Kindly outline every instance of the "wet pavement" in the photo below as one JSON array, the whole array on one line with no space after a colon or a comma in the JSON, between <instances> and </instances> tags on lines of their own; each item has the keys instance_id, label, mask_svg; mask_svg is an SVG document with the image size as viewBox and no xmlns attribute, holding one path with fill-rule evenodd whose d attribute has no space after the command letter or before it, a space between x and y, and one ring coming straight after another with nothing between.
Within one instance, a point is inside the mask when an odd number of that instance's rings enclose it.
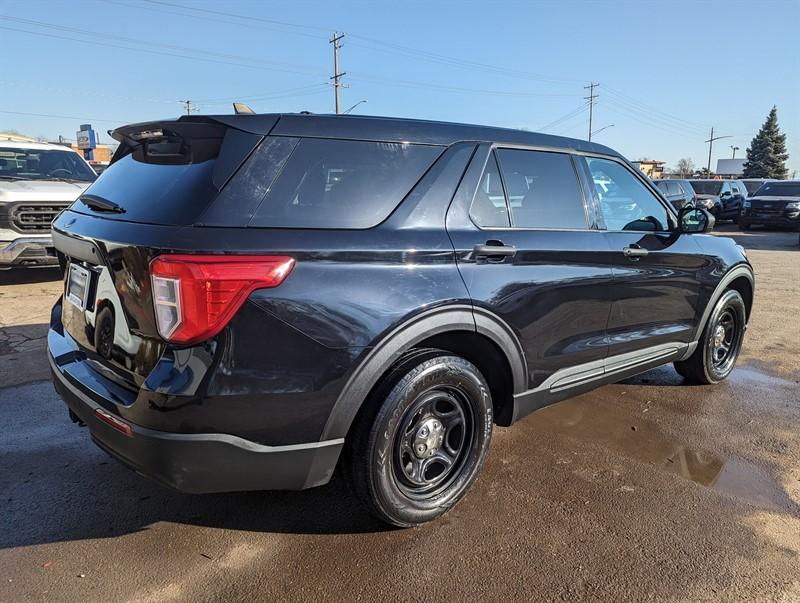
<instances>
[{"instance_id":1,"label":"wet pavement","mask_svg":"<svg viewBox=\"0 0 800 603\"><path fill-rule=\"evenodd\" d=\"M163 489L119 465L91 443L85 429L74 427L48 381L42 349L50 301L60 288L56 280L0 275L0 415L5 427L0 443L0 601L134 601L266 599L407 600L501 599L522 600L757 600L800 601L800 336L795 324L800 293L800 254L795 233L761 233L750 256L757 275L756 305L739 365L729 380L716 386L687 386L669 365L547 408L506 429L497 429L487 464L471 493L441 521L413 530L390 530L363 513L339 482L307 492L189 496Z\"/></svg>"}]
</instances>

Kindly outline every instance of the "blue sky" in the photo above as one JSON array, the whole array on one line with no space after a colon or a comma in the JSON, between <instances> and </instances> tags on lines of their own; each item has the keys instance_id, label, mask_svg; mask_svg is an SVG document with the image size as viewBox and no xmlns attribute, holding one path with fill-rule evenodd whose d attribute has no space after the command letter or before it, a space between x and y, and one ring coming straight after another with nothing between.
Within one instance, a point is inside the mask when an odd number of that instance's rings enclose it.
<instances>
[{"instance_id":1,"label":"blue sky","mask_svg":"<svg viewBox=\"0 0 800 603\"><path fill-rule=\"evenodd\" d=\"M333 91L326 83L332 71L331 31L345 31L340 63L350 87L342 91L343 109L365 98L355 112L518 127L586 138L588 122L584 86L591 80L599 83L593 129L615 124L594 137L633 159L645 157L674 162L689 156L698 167L706 165L708 132L734 136L715 143L713 159L730 157L733 144L740 158L773 104L778 106L780 125L788 137L790 170L800 171L800 1L523 1L287 2L155 0L0 0L0 127L38 136L74 138L79 123L89 122L102 132L119 124L180 114L180 100L191 99L202 113L230 113L230 101L241 99L258 111L333 112Z\"/></svg>"}]
</instances>

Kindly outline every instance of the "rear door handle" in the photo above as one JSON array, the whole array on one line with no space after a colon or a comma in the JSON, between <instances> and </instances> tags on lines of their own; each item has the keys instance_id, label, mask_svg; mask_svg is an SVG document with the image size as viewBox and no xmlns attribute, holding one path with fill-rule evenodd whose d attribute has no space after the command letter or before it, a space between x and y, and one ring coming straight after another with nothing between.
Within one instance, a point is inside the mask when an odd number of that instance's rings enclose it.
<instances>
[{"instance_id":1,"label":"rear door handle","mask_svg":"<svg viewBox=\"0 0 800 603\"><path fill-rule=\"evenodd\" d=\"M479 258L500 259L508 257L513 257L516 253L516 247L501 244L497 245L487 244L479 244L474 246L473 250L473 254L476 259Z\"/></svg>"},{"instance_id":2,"label":"rear door handle","mask_svg":"<svg viewBox=\"0 0 800 603\"><path fill-rule=\"evenodd\" d=\"M638 244L633 244L628 246L623 249L623 253L625 257L634 261L638 261L641 257L645 257L649 254L648 250L641 248Z\"/></svg>"}]
</instances>

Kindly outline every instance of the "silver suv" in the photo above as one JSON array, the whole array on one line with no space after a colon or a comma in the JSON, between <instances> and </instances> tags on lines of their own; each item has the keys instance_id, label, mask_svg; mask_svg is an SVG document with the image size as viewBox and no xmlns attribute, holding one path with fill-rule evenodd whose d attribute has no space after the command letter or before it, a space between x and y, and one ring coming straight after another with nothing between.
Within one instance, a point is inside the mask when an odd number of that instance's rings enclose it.
<instances>
[{"instance_id":1,"label":"silver suv","mask_svg":"<svg viewBox=\"0 0 800 603\"><path fill-rule=\"evenodd\" d=\"M71 149L60 145L23 141L0 140L0 270L18 266L45 266L58 264L50 235L50 225L54 218L77 198L98 177L82 157Z\"/></svg>"}]
</instances>

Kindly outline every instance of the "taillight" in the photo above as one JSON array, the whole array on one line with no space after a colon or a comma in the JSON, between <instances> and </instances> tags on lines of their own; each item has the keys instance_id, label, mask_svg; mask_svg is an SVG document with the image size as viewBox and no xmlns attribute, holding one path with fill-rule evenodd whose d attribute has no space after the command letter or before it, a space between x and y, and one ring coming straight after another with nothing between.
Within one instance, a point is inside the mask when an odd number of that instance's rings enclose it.
<instances>
[{"instance_id":1,"label":"taillight","mask_svg":"<svg viewBox=\"0 0 800 603\"><path fill-rule=\"evenodd\" d=\"M293 258L282 256L183 255L173 254L156 257L150 264L153 300L159 334L170 342L189 343L205 340L219 333L238 310L251 292L257 289L279 286L295 265Z\"/></svg>"}]
</instances>

